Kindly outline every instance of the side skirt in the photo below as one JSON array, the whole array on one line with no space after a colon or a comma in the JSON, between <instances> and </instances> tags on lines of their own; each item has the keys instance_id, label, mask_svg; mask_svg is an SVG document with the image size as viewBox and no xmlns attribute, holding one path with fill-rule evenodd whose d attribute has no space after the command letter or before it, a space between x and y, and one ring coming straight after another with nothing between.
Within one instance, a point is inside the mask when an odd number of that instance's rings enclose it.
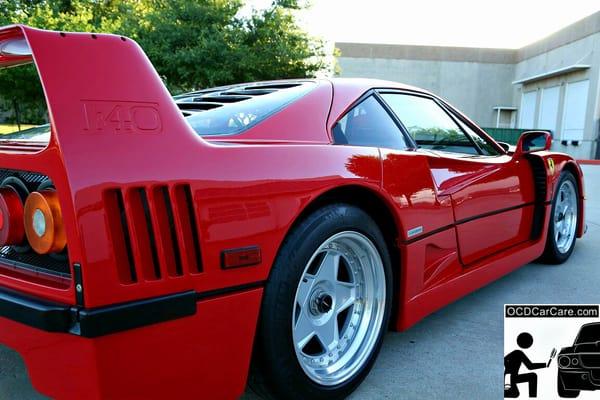
<instances>
[{"instance_id":1,"label":"side skirt","mask_svg":"<svg viewBox=\"0 0 600 400\"><path fill-rule=\"evenodd\" d=\"M437 285L424 290L413 296L414 288L408 287L408 281L413 283L423 275L422 266L411 265L411 245L402 245L400 249L402 256L402 269L398 312L395 329L399 331L406 330L428 315L499 278L536 259L543 253L549 221L549 212L546 212L541 237L515 246L486 258L464 270L464 272Z\"/></svg>"}]
</instances>

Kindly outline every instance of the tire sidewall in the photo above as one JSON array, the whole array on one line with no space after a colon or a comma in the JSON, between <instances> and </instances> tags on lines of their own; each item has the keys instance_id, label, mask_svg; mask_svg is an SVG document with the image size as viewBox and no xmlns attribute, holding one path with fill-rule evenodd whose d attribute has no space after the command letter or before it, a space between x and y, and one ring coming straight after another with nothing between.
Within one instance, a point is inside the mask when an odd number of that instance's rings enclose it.
<instances>
[{"instance_id":1,"label":"tire sidewall","mask_svg":"<svg viewBox=\"0 0 600 400\"><path fill-rule=\"evenodd\" d=\"M283 244L277 257L264 293L259 329L259 357L263 359L261 369L268 374L270 385L277 397L294 398L333 399L346 397L356 388L368 373L379 351L390 317L393 285L392 280L391 261L385 239L377 225L362 209L349 205L337 204L324 207L316 211L295 227ZM381 330L374 346L367 360L356 374L344 383L334 386L325 386L317 384L307 376L298 362L294 348L292 329L292 312L298 283L310 258L320 245L333 235L344 231L355 231L367 237L376 247L382 260L386 281L386 301Z\"/></svg>"},{"instance_id":2,"label":"tire sidewall","mask_svg":"<svg viewBox=\"0 0 600 400\"><path fill-rule=\"evenodd\" d=\"M577 182L573 174L567 171L563 171L561 175L554 194L553 199L548 230L547 249L547 256L554 261L561 263L567 260L570 256L574 249L579 221L580 210L579 197L579 190ZM575 236L567 252L562 253L558 249L554 233L554 221L558 197L562 184L567 180L571 181L575 190L577 209L577 216L576 229L574 234Z\"/></svg>"}]
</instances>

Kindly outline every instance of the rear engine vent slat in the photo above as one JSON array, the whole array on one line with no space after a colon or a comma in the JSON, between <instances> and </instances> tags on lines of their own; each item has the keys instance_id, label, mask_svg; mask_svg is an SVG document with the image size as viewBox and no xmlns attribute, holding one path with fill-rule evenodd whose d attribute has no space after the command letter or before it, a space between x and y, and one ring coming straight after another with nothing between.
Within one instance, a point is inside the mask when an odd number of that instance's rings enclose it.
<instances>
[{"instance_id":1,"label":"rear engine vent slat","mask_svg":"<svg viewBox=\"0 0 600 400\"><path fill-rule=\"evenodd\" d=\"M179 228L181 251L185 258L189 267L188 270L193 273L197 273L202 272L202 262L199 233L193 198L191 189L189 185L177 185L174 190L175 200L175 210L177 222L179 223Z\"/></svg>"},{"instance_id":2,"label":"rear engine vent slat","mask_svg":"<svg viewBox=\"0 0 600 400\"><path fill-rule=\"evenodd\" d=\"M125 190L119 189L111 189L105 192L105 205L108 217L109 229L114 249L119 278L121 282L125 284L138 282L142 276L144 280L159 280L167 277L177 277L192 273L202 272L200 240L195 209L190 185L182 184L171 188L167 185L158 185L150 187L136 187Z\"/></svg>"},{"instance_id":3,"label":"rear engine vent slat","mask_svg":"<svg viewBox=\"0 0 600 400\"><path fill-rule=\"evenodd\" d=\"M183 274L181 264L181 262L174 222L171 202L167 186L158 186L153 189L153 202L154 204L153 217L159 233L159 241L157 244L161 251L164 269L169 276L180 276Z\"/></svg>"},{"instance_id":4,"label":"rear engine vent slat","mask_svg":"<svg viewBox=\"0 0 600 400\"><path fill-rule=\"evenodd\" d=\"M183 111L203 111L218 108L223 106L219 103L210 102L177 102L178 107Z\"/></svg>"},{"instance_id":5,"label":"rear engine vent slat","mask_svg":"<svg viewBox=\"0 0 600 400\"><path fill-rule=\"evenodd\" d=\"M125 209L129 225L136 270L138 276L142 276L146 280L155 280L161 278L157 271L160 267L156 264L157 258L155 255L155 242L151 241L149 227L146 218L146 212L147 204L145 205L142 199L143 188L135 188L127 190L125 198Z\"/></svg>"},{"instance_id":6,"label":"rear engine vent slat","mask_svg":"<svg viewBox=\"0 0 600 400\"><path fill-rule=\"evenodd\" d=\"M161 277L160 265L159 260L157 249L155 244L156 242L151 214L150 211L150 206L148 202L148 197L144 188L139 188L138 191L142 205L146 222L146 227L148 234L149 245L151 252L152 257L154 272L153 278L157 279Z\"/></svg>"},{"instance_id":7,"label":"rear engine vent slat","mask_svg":"<svg viewBox=\"0 0 600 400\"><path fill-rule=\"evenodd\" d=\"M129 284L137 282L137 276L129 231L129 226L125 210L123 196L120 189L109 189L104 194L104 201L106 212L108 226L113 249L118 276L121 283L125 284Z\"/></svg>"}]
</instances>

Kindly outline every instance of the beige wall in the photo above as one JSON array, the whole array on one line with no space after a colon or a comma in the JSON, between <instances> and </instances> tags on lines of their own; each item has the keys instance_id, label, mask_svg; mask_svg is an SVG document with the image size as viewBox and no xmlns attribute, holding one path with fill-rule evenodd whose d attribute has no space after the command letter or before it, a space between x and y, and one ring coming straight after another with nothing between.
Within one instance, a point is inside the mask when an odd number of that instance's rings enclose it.
<instances>
[{"instance_id":1,"label":"beige wall","mask_svg":"<svg viewBox=\"0 0 600 400\"><path fill-rule=\"evenodd\" d=\"M404 83L423 88L441 96L483 126L495 126L496 120L496 114L492 107L500 105L504 106L512 104L513 94L513 89L510 84L514 76L514 64L502 64L450 61L414 60L406 60L379 58L358 58L341 56L338 60L341 70L341 77L363 77L385 79Z\"/></svg>"},{"instance_id":2,"label":"beige wall","mask_svg":"<svg viewBox=\"0 0 600 400\"><path fill-rule=\"evenodd\" d=\"M538 99L535 116L537 122L540 107L539 102L541 90L546 87L560 85L559 116L554 149L569 153L578 158L596 158L598 150L598 137L600 129L600 11L567 27L542 40L517 50L424 46L335 43L342 53L338 60L342 77L369 77L396 81L424 88L440 95L484 127L495 127L497 114L493 106L509 106L520 107L522 91L536 90ZM560 143L566 84L588 78L590 84L586 109L586 118L583 141L577 146L570 144L565 146ZM516 81L575 65L590 65L588 69L537 80L524 84L513 83ZM517 110L516 121L520 119Z\"/></svg>"},{"instance_id":3,"label":"beige wall","mask_svg":"<svg viewBox=\"0 0 600 400\"><path fill-rule=\"evenodd\" d=\"M514 85L514 91L513 104L519 106L522 92L537 91L538 103L536 109L536 122L540 111L540 94L543 89L554 86L560 86L559 110L553 150L566 152L577 158L596 158L598 150L598 136L600 128L600 32L589 34L577 39L576 30L569 26L564 32L559 32L546 40L559 46L551 49L543 43L537 43L519 50L519 60L515 67L515 80L537 75L546 71L553 71L573 65L586 65L588 69L567 73L521 85ZM569 142L565 146L561 142L566 88L569 83L577 82L588 79L589 85L585 124L583 140L576 146ZM589 33L590 26L597 26L588 22L581 25L579 34ZM600 31L600 13L599 15L597 27ZM538 125L531 128L543 128Z\"/></svg>"}]
</instances>

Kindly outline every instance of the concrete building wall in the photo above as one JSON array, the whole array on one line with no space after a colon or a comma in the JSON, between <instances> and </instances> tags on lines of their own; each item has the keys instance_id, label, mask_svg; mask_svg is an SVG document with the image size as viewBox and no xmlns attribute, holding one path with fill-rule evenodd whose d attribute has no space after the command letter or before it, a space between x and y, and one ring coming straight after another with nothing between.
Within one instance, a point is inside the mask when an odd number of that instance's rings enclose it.
<instances>
[{"instance_id":1,"label":"concrete building wall","mask_svg":"<svg viewBox=\"0 0 600 400\"><path fill-rule=\"evenodd\" d=\"M553 149L559 151L566 152L577 158L599 158L598 139L600 128L600 12L589 17L558 32L543 40L518 50L517 61L515 68L515 80L526 78L574 66L590 66L588 68L514 85L513 104L519 105L523 92L537 91L538 98L536 112L536 122L540 114L541 93L544 88L560 86L560 95L557 126L554 136ZM564 141L563 133L566 89L568 84L585 80L589 82L584 133L581 141L575 145L570 141ZM529 128L545 128L537 124Z\"/></svg>"},{"instance_id":2,"label":"concrete building wall","mask_svg":"<svg viewBox=\"0 0 600 400\"><path fill-rule=\"evenodd\" d=\"M335 43L342 53L338 60L342 77L366 77L392 80L424 88L440 95L484 127L496 127L498 111L493 108L500 106L513 107L516 111L504 111L500 119L514 121L518 125L522 93L536 91L536 101L533 126L522 127L527 129L546 128L537 124L541 110L542 91L546 88L560 86L557 121L553 145L554 150L567 152L578 158L600 158L598 139L600 128L600 11L539 41L517 50L505 49L486 49L453 47ZM564 117L566 89L568 85L583 80L590 80L586 105L585 124L582 140L563 143L562 133Z\"/></svg>"},{"instance_id":3,"label":"concrete building wall","mask_svg":"<svg viewBox=\"0 0 600 400\"><path fill-rule=\"evenodd\" d=\"M514 74L514 64L503 64L453 61L421 60L410 60L383 58L363 58L342 56L338 60L341 70L341 76L348 77L361 77L385 79L404 83L419 87L440 95L456 107L484 126L494 126L496 117L493 107L499 105L512 105L513 93L512 87L505 82L513 80Z\"/></svg>"}]
</instances>

